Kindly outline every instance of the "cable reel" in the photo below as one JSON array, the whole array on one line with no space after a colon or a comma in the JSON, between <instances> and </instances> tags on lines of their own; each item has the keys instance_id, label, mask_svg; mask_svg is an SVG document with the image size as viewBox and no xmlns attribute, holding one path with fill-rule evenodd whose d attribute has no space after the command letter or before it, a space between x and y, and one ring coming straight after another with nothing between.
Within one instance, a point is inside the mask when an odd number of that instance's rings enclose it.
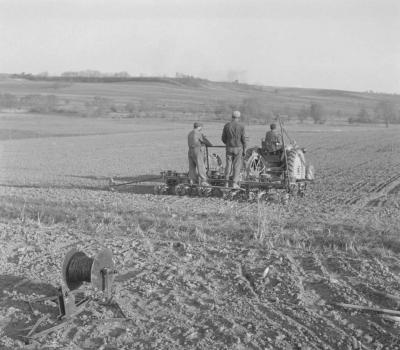
<instances>
[{"instance_id":1,"label":"cable reel","mask_svg":"<svg viewBox=\"0 0 400 350\"><path fill-rule=\"evenodd\" d=\"M88 257L84 252L80 252L76 248L72 248L65 256L62 268L63 281L64 281L66 287L71 291L78 289L84 282L89 282L96 288L106 293L106 297L111 297L111 288L116 272L111 250L107 248L102 249L94 258Z\"/></svg>"},{"instance_id":2,"label":"cable reel","mask_svg":"<svg viewBox=\"0 0 400 350\"><path fill-rule=\"evenodd\" d=\"M62 274L64 285L58 288L58 296L59 318L69 317L80 312L81 306L83 308L88 300L86 297L78 301L76 296L78 295L78 289L86 282L90 283L95 288L104 292L106 301L109 304L112 298L112 294L111 287L117 272L114 265L112 252L109 248L104 248L93 258L88 257L85 253L73 248L65 256L62 267Z\"/></svg>"},{"instance_id":3,"label":"cable reel","mask_svg":"<svg viewBox=\"0 0 400 350\"><path fill-rule=\"evenodd\" d=\"M81 313L90 299L79 288L86 282L91 283L92 286L104 293L106 302L100 304L116 307L121 315L126 318L122 310L117 302L113 301L113 297L111 287L117 272L114 265L112 251L107 248L102 249L94 258L88 257L85 253L73 248L65 256L62 267L62 272L63 284L57 287L57 295L37 298L28 302L33 311L33 303L49 300L56 301L58 305L59 311L58 319L65 319L67 320L53 327L48 328L38 333L34 333L44 318L44 316L38 320L26 337L28 339L35 339L47 334L66 325L70 319Z\"/></svg>"}]
</instances>

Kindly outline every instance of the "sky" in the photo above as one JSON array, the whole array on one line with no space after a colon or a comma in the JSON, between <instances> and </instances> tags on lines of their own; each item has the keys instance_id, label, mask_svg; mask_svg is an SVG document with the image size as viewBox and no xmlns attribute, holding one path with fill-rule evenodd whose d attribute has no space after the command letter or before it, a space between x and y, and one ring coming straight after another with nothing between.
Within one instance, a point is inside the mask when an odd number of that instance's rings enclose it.
<instances>
[{"instance_id":1,"label":"sky","mask_svg":"<svg viewBox=\"0 0 400 350\"><path fill-rule=\"evenodd\" d=\"M400 93L400 0L0 0L0 73L40 73L46 71L53 75L68 71L77 71L89 69L110 72L126 71L132 75L161 75L174 76L177 72L214 80L226 80L236 78L244 82L275 86L283 86Z\"/></svg>"}]
</instances>

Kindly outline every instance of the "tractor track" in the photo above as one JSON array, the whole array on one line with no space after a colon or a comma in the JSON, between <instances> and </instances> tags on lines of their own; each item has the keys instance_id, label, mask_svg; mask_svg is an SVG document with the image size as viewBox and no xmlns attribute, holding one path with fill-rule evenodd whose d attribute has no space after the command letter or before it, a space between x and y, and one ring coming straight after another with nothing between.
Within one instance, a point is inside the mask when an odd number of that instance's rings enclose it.
<instances>
[{"instance_id":1,"label":"tractor track","mask_svg":"<svg viewBox=\"0 0 400 350\"><path fill-rule=\"evenodd\" d=\"M387 197L384 195L379 197L368 201L365 206L374 207L382 207L386 205L387 201Z\"/></svg>"},{"instance_id":2,"label":"tractor track","mask_svg":"<svg viewBox=\"0 0 400 350\"><path fill-rule=\"evenodd\" d=\"M359 202L364 200L366 202L365 206L372 206L377 207L385 205L386 199L388 194L391 194L390 191L397 187L399 183L397 183L400 178L400 173L380 183L369 190L367 195L358 195L344 202L347 204L353 205ZM394 183L394 186L390 186ZM385 191L387 193L381 193ZM377 198L376 195L380 195Z\"/></svg>"},{"instance_id":3,"label":"tractor track","mask_svg":"<svg viewBox=\"0 0 400 350\"><path fill-rule=\"evenodd\" d=\"M326 199L324 202L324 203L328 203L337 200L341 200L341 201L345 200L348 196L348 194L362 189L368 186L369 184L370 183L366 180L362 180L347 188L342 192L335 195Z\"/></svg>"},{"instance_id":4,"label":"tractor track","mask_svg":"<svg viewBox=\"0 0 400 350\"><path fill-rule=\"evenodd\" d=\"M332 197L327 200L329 201L338 200L343 200L343 203L347 205L353 205L359 202L364 199L369 203L370 201L375 207L374 203L383 203L377 199L383 199L387 194L391 194L393 189L400 185L397 183L400 178L400 173L399 173L390 177L386 180L381 182L367 190L365 194L357 194L347 199L346 193L357 191L366 188L369 184L369 182L365 180L361 180L352 186L348 188L342 193ZM377 198L373 198L369 201L367 200L372 196L383 192L388 192ZM399 164L395 167L396 171L399 167ZM382 174L385 171L381 171ZM392 186L393 183L396 186Z\"/></svg>"},{"instance_id":5,"label":"tractor track","mask_svg":"<svg viewBox=\"0 0 400 350\"><path fill-rule=\"evenodd\" d=\"M398 184L392 188L388 193L390 195L395 195L399 193L400 193L400 184Z\"/></svg>"},{"instance_id":6,"label":"tractor track","mask_svg":"<svg viewBox=\"0 0 400 350\"><path fill-rule=\"evenodd\" d=\"M379 193L381 192L390 185L394 182L400 179L400 173L391 177L387 180L379 184L370 190L369 193Z\"/></svg>"},{"instance_id":7,"label":"tractor track","mask_svg":"<svg viewBox=\"0 0 400 350\"><path fill-rule=\"evenodd\" d=\"M371 184L365 177L363 179L356 182L350 186L346 188L341 192L339 192L323 200L323 203L327 203L338 200L341 201L348 199L348 194L352 192L358 191L367 187ZM334 172L334 177L342 177L347 174L351 174L354 172L353 168L347 168ZM374 161L370 159L363 162L357 164L355 167L359 168L368 164L370 164ZM323 176L322 179L332 177L332 174L328 174L330 175ZM381 173L384 174L384 171L381 170Z\"/></svg>"},{"instance_id":8,"label":"tractor track","mask_svg":"<svg viewBox=\"0 0 400 350\"><path fill-rule=\"evenodd\" d=\"M343 175L344 175L347 173L351 173L354 171L350 168L341 169L337 169L337 167L334 168L326 168L327 173L326 175L322 175L321 178L322 180L326 178L332 178L332 176L337 177ZM368 160L357 164L356 167L359 167L365 165L369 163L372 163L373 160Z\"/></svg>"},{"instance_id":9,"label":"tractor track","mask_svg":"<svg viewBox=\"0 0 400 350\"><path fill-rule=\"evenodd\" d=\"M364 199L368 201L369 198L374 201L376 198L370 198L373 194L378 194L387 192L387 194L396 194L397 192L398 181L400 178L400 163L396 164L390 167L390 171L396 173L385 180L373 185L372 184L374 178L382 179L388 173L387 168L381 168L377 171L371 172L371 169L376 167L368 166L365 168L366 165L371 164L374 160L369 160L367 161L361 162L354 166L362 171L361 167L365 169L365 170L361 180L359 180L350 186L322 200L322 203L339 202L343 203L347 205L352 205L356 204ZM354 173L354 168L334 172L334 177L345 177L345 175ZM325 178L326 176L321 177ZM356 193L361 192L363 193Z\"/></svg>"},{"instance_id":10,"label":"tractor track","mask_svg":"<svg viewBox=\"0 0 400 350\"><path fill-rule=\"evenodd\" d=\"M373 323L378 330L382 328L379 323L371 319L358 325L362 328L355 329L351 322L352 316L347 320L343 318L336 319L331 317L328 313L319 311L315 304L319 300L324 300L322 305L341 300L345 295L352 300L363 301L366 303L369 299L367 295L354 286L351 279L347 280L346 278L338 280L334 277L337 273L344 274L351 273L355 278L360 273L352 267L347 261L341 259L329 257L324 259L331 259L331 263L324 262L319 255L314 253L304 256L298 256L288 260L293 275L301 279L295 284L299 287L297 292L299 300L312 308L306 313L296 312L296 308L287 309L284 307L274 308L274 311L278 311L281 317L285 317L287 321L292 323L298 327L307 325L308 329L312 324L313 333L311 333L313 338L319 339L321 346L337 348L337 346L345 346L346 342L352 344L357 341L357 346L361 349L372 349L375 347L365 342L362 336L378 339L380 334L378 331L369 329ZM326 337L322 330L329 327L331 337ZM332 267L335 272L331 271ZM318 296L317 300L314 296ZM315 299L309 299L311 297Z\"/></svg>"}]
</instances>

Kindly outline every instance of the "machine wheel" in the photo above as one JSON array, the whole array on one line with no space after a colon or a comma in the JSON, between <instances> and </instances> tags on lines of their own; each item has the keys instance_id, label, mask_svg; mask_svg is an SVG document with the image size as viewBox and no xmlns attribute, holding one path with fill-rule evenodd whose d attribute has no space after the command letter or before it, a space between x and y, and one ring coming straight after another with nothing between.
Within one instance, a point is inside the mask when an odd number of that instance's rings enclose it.
<instances>
[{"instance_id":1,"label":"machine wheel","mask_svg":"<svg viewBox=\"0 0 400 350\"><path fill-rule=\"evenodd\" d=\"M212 194L212 190L214 190L210 187L204 186L200 186L198 189L198 193L200 197L210 197Z\"/></svg>"},{"instance_id":2,"label":"machine wheel","mask_svg":"<svg viewBox=\"0 0 400 350\"><path fill-rule=\"evenodd\" d=\"M224 191L223 198L223 199L228 200L233 200L234 198L234 194L232 190L226 190L228 191Z\"/></svg>"},{"instance_id":3,"label":"machine wheel","mask_svg":"<svg viewBox=\"0 0 400 350\"><path fill-rule=\"evenodd\" d=\"M230 200L239 200L243 194L243 191L236 189L231 189L227 194L225 199Z\"/></svg>"},{"instance_id":4,"label":"machine wheel","mask_svg":"<svg viewBox=\"0 0 400 350\"><path fill-rule=\"evenodd\" d=\"M176 186L175 185L174 192L175 194L179 196L185 196L188 192L187 186L184 185L184 184L180 184Z\"/></svg>"},{"instance_id":5,"label":"machine wheel","mask_svg":"<svg viewBox=\"0 0 400 350\"><path fill-rule=\"evenodd\" d=\"M308 180L314 180L315 176L314 166L310 164L308 166L307 164L305 178Z\"/></svg>"},{"instance_id":6,"label":"machine wheel","mask_svg":"<svg viewBox=\"0 0 400 350\"><path fill-rule=\"evenodd\" d=\"M192 185L193 186L188 186L187 190L187 194L190 196L197 196L198 194L198 189L197 187Z\"/></svg>"},{"instance_id":7,"label":"machine wheel","mask_svg":"<svg viewBox=\"0 0 400 350\"><path fill-rule=\"evenodd\" d=\"M246 192L246 200L250 202L252 202L256 201L257 197L257 192L249 190L249 191Z\"/></svg>"},{"instance_id":8,"label":"machine wheel","mask_svg":"<svg viewBox=\"0 0 400 350\"><path fill-rule=\"evenodd\" d=\"M286 205L288 205L290 200L290 194L288 193L284 193L281 198L281 204Z\"/></svg>"},{"instance_id":9,"label":"machine wheel","mask_svg":"<svg viewBox=\"0 0 400 350\"><path fill-rule=\"evenodd\" d=\"M159 184L154 187L154 194L157 195L163 195L168 193L168 186L164 184Z\"/></svg>"},{"instance_id":10,"label":"machine wheel","mask_svg":"<svg viewBox=\"0 0 400 350\"><path fill-rule=\"evenodd\" d=\"M297 194L301 198L305 196L307 187L307 183L299 183Z\"/></svg>"},{"instance_id":11,"label":"machine wheel","mask_svg":"<svg viewBox=\"0 0 400 350\"><path fill-rule=\"evenodd\" d=\"M274 204L279 204L281 200L281 199L278 193L274 192L275 193L268 193L265 200L267 203Z\"/></svg>"},{"instance_id":12,"label":"machine wheel","mask_svg":"<svg viewBox=\"0 0 400 350\"><path fill-rule=\"evenodd\" d=\"M304 155L302 151L300 150L293 149L288 151L287 152L287 172L290 183L293 183L297 181L295 180L305 179L306 173L306 169Z\"/></svg>"},{"instance_id":13,"label":"machine wheel","mask_svg":"<svg viewBox=\"0 0 400 350\"><path fill-rule=\"evenodd\" d=\"M213 188L212 192L212 196L214 197L218 197L219 198L223 197L223 190L222 190L218 188Z\"/></svg>"},{"instance_id":14,"label":"machine wheel","mask_svg":"<svg viewBox=\"0 0 400 350\"><path fill-rule=\"evenodd\" d=\"M245 173L246 179L250 179L254 178L259 179L261 174L264 173L265 169L266 169L266 165L261 155L258 151L258 148L252 148L248 150L247 150L245 158Z\"/></svg>"},{"instance_id":15,"label":"machine wheel","mask_svg":"<svg viewBox=\"0 0 400 350\"><path fill-rule=\"evenodd\" d=\"M115 189L115 187L113 187L117 184L116 183L112 177L111 176L108 180L108 187L110 191L114 191Z\"/></svg>"},{"instance_id":16,"label":"machine wheel","mask_svg":"<svg viewBox=\"0 0 400 350\"><path fill-rule=\"evenodd\" d=\"M258 191L256 199L258 200L256 201L262 202L266 201L268 197L269 193L266 191Z\"/></svg>"}]
</instances>

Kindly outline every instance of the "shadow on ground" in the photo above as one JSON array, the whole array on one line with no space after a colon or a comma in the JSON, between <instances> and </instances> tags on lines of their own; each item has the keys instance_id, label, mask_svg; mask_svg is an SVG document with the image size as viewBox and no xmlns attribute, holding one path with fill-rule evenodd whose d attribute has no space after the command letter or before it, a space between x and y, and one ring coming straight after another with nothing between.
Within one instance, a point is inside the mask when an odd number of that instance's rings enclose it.
<instances>
[{"instance_id":1,"label":"shadow on ground","mask_svg":"<svg viewBox=\"0 0 400 350\"><path fill-rule=\"evenodd\" d=\"M123 185L111 188L113 192L116 192L132 193L137 194L154 194L154 188L156 184L154 183L152 184L135 184Z\"/></svg>"},{"instance_id":2,"label":"shadow on ground","mask_svg":"<svg viewBox=\"0 0 400 350\"><path fill-rule=\"evenodd\" d=\"M97 191L101 191L124 192L138 194L154 194L154 186L162 181L161 175L147 174L144 175L141 175L129 177L115 177L111 178L102 176L86 176L68 175L68 177L84 179L95 181L101 181L101 184L82 184L84 185L77 184L63 185L45 184L47 183L39 184L26 184L22 185L18 184L0 184L1 187L19 188L56 189L75 189Z\"/></svg>"},{"instance_id":3,"label":"shadow on ground","mask_svg":"<svg viewBox=\"0 0 400 350\"><path fill-rule=\"evenodd\" d=\"M117 176L110 178L112 177L100 176L94 176L92 175L88 176L70 175L66 175L69 177L85 179L94 180L103 180L101 181L113 179L114 181L121 182L144 182L161 180L162 178L160 174L142 174L144 175L130 176Z\"/></svg>"},{"instance_id":4,"label":"shadow on ground","mask_svg":"<svg viewBox=\"0 0 400 350\"><path fill-rule=\"evenodd\" d=\"M32 327L39 317L44 314L52 314L56 319L58 312L58 307L54 304L39 302L33 303L31 307L28 301L40 296L52 296L56 295L57 291L55 287L49 284L30 280L23 277L10 275L0 275L0 292L1 290L0 309L3 310L3 318L0 322L0 326L2 330L3 335L14 339L25 340L24 336L29 332L29 327ZM38 316L35 316L34 311Z\"/></svg>"}]
</instances>

